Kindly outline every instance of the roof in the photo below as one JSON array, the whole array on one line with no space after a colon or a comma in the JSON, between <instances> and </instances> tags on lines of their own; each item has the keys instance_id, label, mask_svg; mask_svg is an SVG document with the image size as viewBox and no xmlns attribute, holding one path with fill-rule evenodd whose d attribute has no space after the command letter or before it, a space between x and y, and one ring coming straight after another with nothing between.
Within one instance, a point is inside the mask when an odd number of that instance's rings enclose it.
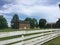
<instances>
[{"instance_id":1,"label":"roof","mask_svg":"<svg viewBox=\"0 0 60 45\"><path fill-rule=\"evenodd\" d=\"M30 24L29 21L17 20L16 23L26 24Z\"/></svg>"},{"instance_id":2,"label":"roof","mask_svg":"<svg viewBox=\"0 0 60 45\"><path fill-rule=\"evenodd\" d=\"M49 24L57 24L55 23L46 23Z\"/></svg>"},{"instance_id":3,"label":"roof","mask_svg":"<svg viewBox=\"0 0 60 45\"><path fill-rule=\"evenodd\" d=\"M26 24L30 24L29 21L24 21L20 20L19 23L20 23L23 24L21 23Z\"/></svg>"}]
</instances>

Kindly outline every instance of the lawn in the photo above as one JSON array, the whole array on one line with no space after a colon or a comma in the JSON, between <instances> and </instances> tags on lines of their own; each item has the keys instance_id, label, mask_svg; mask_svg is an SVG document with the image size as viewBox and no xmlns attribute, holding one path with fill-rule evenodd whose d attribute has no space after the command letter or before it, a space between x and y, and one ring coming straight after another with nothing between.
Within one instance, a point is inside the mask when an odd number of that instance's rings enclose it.
<instances>
[{"instance_id":1,"label":"lawn","mask_svg":"<svg viewBox=\"0 0 60 45\"><path fill-rule=\"evenodd\" d=\"M19 29L0 29L0 32L10 32L15 31L19 31Z\"/></svg>"},{"instance_id":2,"label":"lawn","mask_svg":"<svg viewBox=\"0 0 60 45\"><path fill-rule=\"evenodd\" d=\"M44 45L60 45L60 36L56 38L43 44Z\"/></svg>"},{"instance_id":3,"label":"lawn","mask_svg":"<svg viewBox=\"0 0 60 45\"><path fill-rule=\"evenodd\" d=\"M44 30L42 29L12 29L8 28L10 29L0 29L0 32L8 32L17 31L21 31L24 30L22 31L33 30Z\"/></svg>"}]
</instances>

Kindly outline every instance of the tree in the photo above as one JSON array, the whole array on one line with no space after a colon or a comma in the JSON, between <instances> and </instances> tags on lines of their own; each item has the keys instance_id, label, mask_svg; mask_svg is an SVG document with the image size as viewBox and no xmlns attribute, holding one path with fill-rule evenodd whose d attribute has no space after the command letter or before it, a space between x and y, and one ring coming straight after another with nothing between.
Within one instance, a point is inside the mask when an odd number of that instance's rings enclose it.
<instances>
[{"instance_id":1,"label":"tree","mask_svg":"<svg viewBox=\"0 0 60 45\"><path fill-rule=\"evenodd\" d=\"M60 28L60 19L58 19L58 21L56 23L56 27L59 28Z\"/></svg>"},{"instance_id":2,"label":"tree","mask_svg":"<svg viewBox=\"0 0 60 45\"><path fill-rule=\"evenodd\" d=\"M40 19L39 22L39 27L41 28L45 28L46 24L46 19Z\"/></svg>"},{"instance_id":3,"label":"tree","mask_svg":"<svg viewBox=\"0 0 60 45\"><path fill-rule=\"evenodd\" d=\"M2 16L0 16L0 29L3 29L8 27L7 20Z\"/></svg>"},{"instance_id":4,"label":"tree","mask_svg":"<svg viewBox=\"0 0 60 45\"><path fill-rule=\"evenodd\" d=\"M25 21L29 21L30 25L30 28L33 28L37 26L37 20L35 18L31 18L27 17L25 20Z\"/></svg>"},{"instance_id":5,"label":"tree","mask_svg":"<svg viewBox=\"0 0 60 45\"><path fill-rule=\"evenodd\" d=\"M38 24L37 19L33 18L32 20L33 20L34 27L38 27Z\"/></svg>"},{"instance_id":6,"label":"tree","mask_svg":"<svg viewBox=\"0 0 60 45\"><path fill-rule=\"evenodd\" d=\"M60 9L60 4L58 5L59 7Z\"/></svg>"},{"instance_id":7,"label":"tree","mask_svg":"<svg viewBox=\"0 0 60 45\"><path fill-rule=\"evenodd\" d=\"M18 14L14 14L14 15L11 21L11 27L14 28L16 27L14 26L18 24L15 23L20 20L19 19Z\"/></svg>"}]
</instances>

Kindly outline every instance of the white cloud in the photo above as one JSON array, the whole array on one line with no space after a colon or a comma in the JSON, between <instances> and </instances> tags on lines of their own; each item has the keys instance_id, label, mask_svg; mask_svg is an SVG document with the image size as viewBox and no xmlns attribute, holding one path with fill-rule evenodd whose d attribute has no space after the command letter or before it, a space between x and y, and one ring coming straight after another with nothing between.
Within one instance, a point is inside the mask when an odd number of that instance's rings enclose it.
<instances>
[{"instance_id":1,"label":"white cloud","mask_svg":"<svg viewBox=\"0 0 60 45\"><path fill-rule=\"evenodd\" d=\"M46 0L13 0L15 1L10 0L12 1L8 0L11 2L13 3L3 5L3 9L0 10L0 14L5 14L16 13L20 14L18 13L22 13L28 16L40 16L41 18L41 15L32 15L32 14L39 13L40 14L40 13L44 14L43 17L46 18L49 22L53 22L57 20L57 18L59 18L60 17L60 13L59 9L57 5L58 3L55 5L49 6L45 6L45 3L50 1ZM45 16L46 17L44 17L44 16ZM6 0L6 1L7 1L7 0Z\"/></svg>"}]
</instances>

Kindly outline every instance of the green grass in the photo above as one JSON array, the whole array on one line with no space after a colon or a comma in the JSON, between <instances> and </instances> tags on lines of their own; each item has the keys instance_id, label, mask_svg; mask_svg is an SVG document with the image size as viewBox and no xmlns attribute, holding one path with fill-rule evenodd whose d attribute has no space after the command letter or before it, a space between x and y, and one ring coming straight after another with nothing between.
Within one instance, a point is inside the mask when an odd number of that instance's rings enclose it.
<instances>
[{"instance_id":1,"label":"green grass","mask_svg":"<svg viewBox=\"0 0 60 45\"><path fill-rule=\"evenodd\" d=\"M17 29L0 29L0 32L9 32L16 31L20 31Z\"/></svg>"},{"instance_id":2,"label":"green grass","mask_svg":"<svg viewBox=\"0 0 60 45\"><path fill-rule=\"evenodd\" d=\"M22 31L33 30L44 30L42 29L12 29L8 28L10 29L0 29L0 32L10 32L17 31L21 31L24 30Z\"/></svg>"},{"instance_id":3,"label":"green grass","mask_svg":"<svg viewBox=\"0 0 60 45\"><path fill-rule=\"evenodd\" d=\"M0 38L0 41L11 39L17 38L22 36L20 35L15 35L17 36L12 36L8 37Z\"/></svg>"},{"instance_id":4,"label":"green grass","mask_svg":"<svg viewBox=\"0 0 60 45\"><path fill-rule=\"evenodd\" d=\"M60 36L56 38L43 44L41 45L60 45Z\"/></svg>"}]
</instances>

